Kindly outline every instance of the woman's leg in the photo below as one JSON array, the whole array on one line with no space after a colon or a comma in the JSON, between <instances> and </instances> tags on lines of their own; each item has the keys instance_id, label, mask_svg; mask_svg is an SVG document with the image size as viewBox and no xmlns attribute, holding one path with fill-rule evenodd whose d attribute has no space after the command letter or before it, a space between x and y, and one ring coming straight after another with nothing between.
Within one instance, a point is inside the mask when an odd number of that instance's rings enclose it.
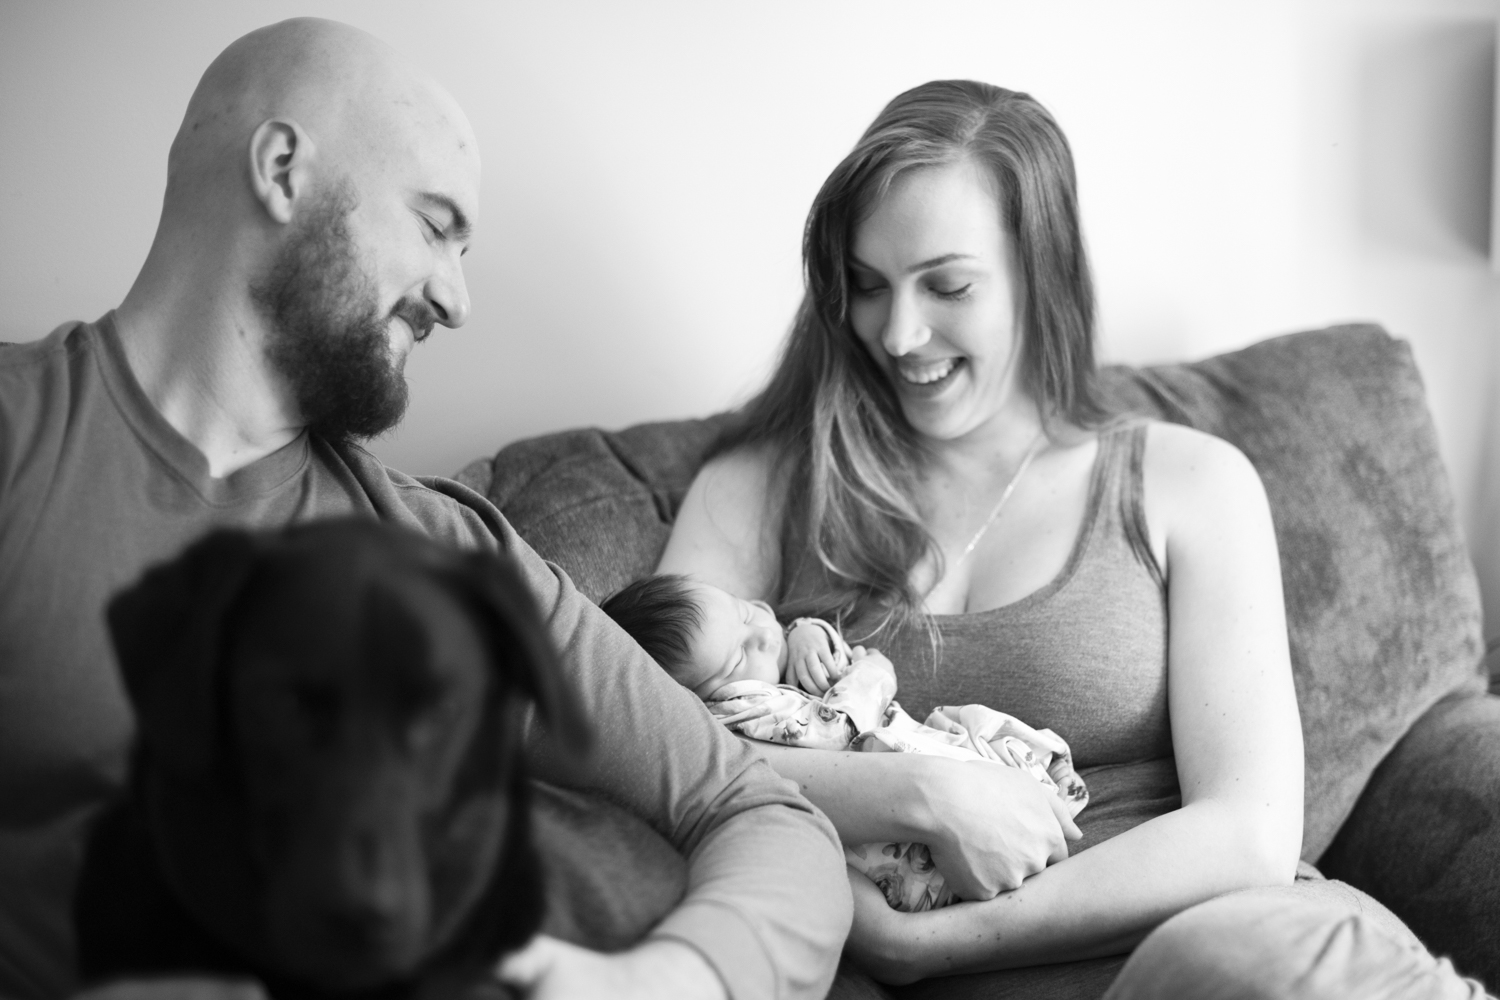
<instances>
[{"instance_id":1,"label":"woman's leg","mask_svg":"<svg viewBox=\"0 0 1500 1000\"><path fill-rule=\"evenodd\" d=\"M1435 958L1399 920L1377 901L1342 882L1300 877L1294 885L1234 892L1188 909L1160 926L1135 951L1106 996L1106 1000L1189 997L1220 1000L1368 998L1372 1000L1472 1000L1486 996L1483 986L1458 974L1446 958Z\"/></svg>"},{"instance_id":2,"label":"woman's leg","mask_svg":"<svg viewBox=\"0 0 1500 1000\"><path fill-rule=\"evenodd\" d=\"M902 1000L1097 1000L1102 997L1126 960L1125 955L1098 959L1028 967L996 972L949 976L928 979L905 987L889 988L891 995Z\"/></svg>"}]
</instances>

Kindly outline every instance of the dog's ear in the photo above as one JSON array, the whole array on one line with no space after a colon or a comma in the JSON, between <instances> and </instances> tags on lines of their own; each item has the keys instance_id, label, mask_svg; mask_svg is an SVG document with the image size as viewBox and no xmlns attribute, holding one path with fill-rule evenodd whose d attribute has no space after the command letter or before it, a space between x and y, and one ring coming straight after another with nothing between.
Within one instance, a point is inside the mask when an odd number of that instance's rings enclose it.
<instances>
[{"instance_id":1,"label":"dog's ear","mask_svg":"<svg viewBox=\"0 0 1500 1000\"><path fill-rule=\"evenodd\" d=\"M488 553L472 552L465 555L463 581L482 614L491 647L508 668L510 679L534 698L540 716L559 747L578 763L586 756L592 742L592 730L580 707L580 697L561 670L559 657L547 635L536 602L509 557Z\"/></svg>"},{"instance_id":2,"label":"dog's ear","mask_svg":"<svg viewBox=\"0 0 1500 1000\"><path fill-rule=\"evenodd\" d=\"M261 549L255 538L245 531L225 529L208 534L171 561L151 568L137 583L114 597L107 608L108 622L122 676L136 716L139 740L147 745L156 764L185 779L203 776L213 768L217 731L217 691L220 680L222 635L227 611L241 591Z\"/></svg>"}]
</instances>

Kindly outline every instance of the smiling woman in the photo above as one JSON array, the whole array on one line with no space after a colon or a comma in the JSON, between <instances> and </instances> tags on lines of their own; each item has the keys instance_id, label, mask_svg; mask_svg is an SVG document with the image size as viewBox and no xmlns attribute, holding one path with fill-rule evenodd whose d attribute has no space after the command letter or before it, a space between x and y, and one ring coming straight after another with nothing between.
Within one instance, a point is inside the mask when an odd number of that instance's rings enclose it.
<instances>
[{"instance_id":1,"label":"smiling woman","mask_svg":"<svg viewBox=\"0 0 1500 1000\"><path fill-rule=\"evenodd\" d=\"M919 719L941 705L985 704L1051 730L1070 744L1091 798L1072 829L1041 785L1015 769L921 756L757 746L831 818L845 843L914 842L930 845L932 861L962 902L926 912L896 912L866 875L850 870L856 917L845 952L878 981L910 986L904 997L1263 995L1256 983L1321 983L1335 996L1358 983L1408 981L1466 996L1466 988L1377 903L1340 884L1295 875L1302 836L1303 756L1276 542L1265 494L1254 467L1229 443L1183 426L1110 416L1096 397L1091 279L1081 237L1071 151L1054 119L1030 96L976 82L939 80L897 96L828 178L813 204L803 242L808 291L771 382L744 409L686 495L658 571L691 574L744 600L767 600L782 618L824 617L891 659L903 707ZM1297 950L1354 924L1361 944L1349 950ZM1144 940L1151 944L1127 967L1124 956Z\"/></svg>"}]
</instances>

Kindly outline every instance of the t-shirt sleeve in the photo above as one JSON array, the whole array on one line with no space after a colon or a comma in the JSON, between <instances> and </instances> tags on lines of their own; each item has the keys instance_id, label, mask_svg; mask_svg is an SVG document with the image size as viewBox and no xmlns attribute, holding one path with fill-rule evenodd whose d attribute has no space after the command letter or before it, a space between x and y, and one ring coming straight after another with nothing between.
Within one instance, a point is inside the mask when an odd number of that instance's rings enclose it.
<instances>
[{"instance_id":1,"label":"t-shirt sleeve","mask_svg":"<svg viewBox=\"0 0 1500 1000\"><path fill-rule=\"evenodd\" d=\"M734 999L823 997L830 986L852 913L841 847L831 823L758 755L720 726L692 694L672 681L618 626L575 589L565 573L541 559L487 500L450 481L427 481L423 484L468 508L461 520L472 517L516 560L537 601L568 676L594 726L594 746L587 774L581 777L549 750L545 736L532 740L529 763L535 776L555 783L592 788L647 820L688 857L688 894L651 934L695 947L716 970Z\"/></svg>"}]
</instances>

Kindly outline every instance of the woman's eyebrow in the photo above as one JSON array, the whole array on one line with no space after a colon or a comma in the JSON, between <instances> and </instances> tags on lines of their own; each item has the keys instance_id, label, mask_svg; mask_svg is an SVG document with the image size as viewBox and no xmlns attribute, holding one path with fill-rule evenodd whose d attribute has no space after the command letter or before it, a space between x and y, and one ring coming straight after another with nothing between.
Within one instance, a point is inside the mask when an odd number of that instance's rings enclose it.
<instances>
[{"instance_id":1,"label":"woman's eyebrow","mask_svg":"<svg viewBox=\"0 0 1500 1000\"><path fill-rule=\"evenodd\" d=\"M977 259L974 255L954 252L938 256L910 266L905 269L905 273L914 274L941 266L959 260L972 260ZM879 273L878 269L872 267L851 253L848 260L852 266L875 273Z\"/></svg>"},{"instance_id":2,"label":"woman's eyebrow","mask_svg":"<svg viewBox=\"0 0 1500 1000\"><path fill-rule=\"evenodd\" d=\"M913 274L928 270L959 260L970 260L975 259L973 255L961 253L949 253L912 265L906 269L906 274Z\"/></svg>"}]
</instances>

